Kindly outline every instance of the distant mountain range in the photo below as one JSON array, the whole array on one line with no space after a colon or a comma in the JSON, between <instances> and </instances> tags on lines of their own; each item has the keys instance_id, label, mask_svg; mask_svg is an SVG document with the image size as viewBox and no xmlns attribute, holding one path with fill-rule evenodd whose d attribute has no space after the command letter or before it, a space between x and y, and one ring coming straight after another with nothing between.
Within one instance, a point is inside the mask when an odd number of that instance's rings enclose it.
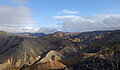
<instances>
[{"instance_id":1,"label":"distant mountain range","mask_svg":"<svg viewBox=\"0 0 120 70\"><path fill-rule=\"evenodd\" d=\"M100 69L109 70L119 70L120 66L120 42L120 30L113 30L111 31L96 31L88 32L76 33L72 33L56 32L52 34L44 34L38 33L39 34L33 33L24 33L12 34L1 31L0 32L0 70L102 70ZM25 34L26 36L23 35Z\"/></svg>"},{"instance_id":2,"label":"distant mountain range","mask_svg":"<svg viewBox=\"0 0 120 70\"><path fill-rule=\"evenodd\" d=\"M42 33L34 33L26 32L24 33L9 33L11 34L23 37L38 37L43 36L48 34Z\"/></svg>"}]
</instances>

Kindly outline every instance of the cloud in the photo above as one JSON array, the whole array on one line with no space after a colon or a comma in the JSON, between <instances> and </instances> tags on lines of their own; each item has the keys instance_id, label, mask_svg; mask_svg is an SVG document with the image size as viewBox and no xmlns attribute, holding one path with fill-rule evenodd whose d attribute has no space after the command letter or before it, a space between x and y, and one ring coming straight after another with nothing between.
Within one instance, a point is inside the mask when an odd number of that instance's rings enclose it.
<instances>
[{"instance_id":1,"label":"cloud","mask_svg":"<svg viewBox=\"0 0 120 70\"><path fill-rule=\"evenodd\" d=\"M11 6L0 6L0 30L3 30L9 32L18 32L21 27L29 27L34 25L36 21L31 17L32 15L32 13L30 9L24 6L15 7Z\"/></svg>"},{"instance_id":2,"label":"cloud","mask_svg":"<svg viewBox=\"0 0 120 70\"><path fill-rule=\"evenodd\" d=\"M25 0L10 0L13 2L17 4L22 4L28 2Z\"/></svg>"},{"instance_id":3,"label":"cloud","mask_svg":"<svg viewBox=\"0 0 120 70\"><path fill-rule=\"evenodd\" d=\"M52 33L57 31L59 30L55 28L51 28L47 27L49 28L43 27L39 28L35 31L37 32L48 33Z\"/></svg>"},{"instance_id":4,"label":"cloud","mask_svg":"<svg viewBox=\"0 0 120 70\"><path fill-rule=\"evenodd\" d=\"M58 20L62 20L71 19L76 18L74 19L80 18L82 17L72 15L68 15L66 16L54 16L53 19Z\"/></svg>"},{"instance_id":5,"label":"cloud","mask_svg":"<svg viewBox=\"0 0 120 70\"><path fill-rule=\"evenodd\" d=\"M80 12L79 11L75 11L67 10L63 10L60 12L59 13L71 14L79 14Z\"/></svg>"},{"instance_id":6,"label":"cloud","mask_svg":"<svg viewBox=\"0 0 120 70\"><path fill-rule=\"evenodd\" d=\"M108 14L107 15L103 14L104 15L100 15L88 16L84 17L76 16L72 15L71 17L70 15L64 16L58 16L52 17L57 20L62 20L64 21L60 24L62 31L69 32L80 32L87 31L102 30L109 30L116 29L120 29L120 22L119 24L120 20L120 15L116 15Z\"/></svg>"},{"instance_id":7,"label":"cloud","mask_svg":"<svg viewBox=\"0 0 120 70\"><path fill-rule=\"evenodd\" d=\"M48 33L46 34L52 33L57 31L59 30L55 28L43 27L36 28L30 27L23 27L25 28L21 28L21 32L24 32L22 31L26 32L30 32L33 31L31 32L44 33Z\"/></svg>"},{"instance_id":8,"label":"cloud","mask_svg":"<svg viewBox=\"0 0 120 70\"><path fill-rule=\"evenodd\" d=\"M8 2L13 4L14 5L10 5L4 4L5 5L0 5L0 30L8 32L38 32L51 33L57 31L57 30L56 28L44 27L38 27L37 25L38 19L37 21L37 19L33 19L32 16L32 12L30 8L26 6L23 5L26 3L28 3L27 0L7 0L7 1ZM6 2L6 1L3 0L2 1L3 3ZM37 26L37 28L35 28L36 26Z\"/></svg>"},{"instance_id":9,"label":"cloud","mask_svg":"<svg viewBox=\"0 0 120 70\"><path fill-rule=\"evenodd\" d=\"M21 30L20 32L31 32L35 33L33 32L42 33L48 33L46 34L52 33L57 31L59 30L55 28L45 27L40 27L36 28L30 27L21 27L20 31Z\"/></svg>"}]
</instances>

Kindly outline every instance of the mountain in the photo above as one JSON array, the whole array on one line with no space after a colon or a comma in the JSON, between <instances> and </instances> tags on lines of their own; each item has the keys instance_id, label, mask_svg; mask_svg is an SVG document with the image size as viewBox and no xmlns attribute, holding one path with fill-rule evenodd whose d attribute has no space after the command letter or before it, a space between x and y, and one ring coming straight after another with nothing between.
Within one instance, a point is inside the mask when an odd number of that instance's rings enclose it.
<instances>
[{"instance_id":1,"label":"mountain","mask_svg":"<svg viewBox=\"0 0 120 70\"><path fill-rule=\"evenodd\" d=\"M55 32L55 33L37 37L31 37L25 36L27 37L16 35L10 34L5 32L5 35L4 32L2 32L0 34L0 61L0 70L20 70L18 69L24 70L28 70L32 69L33 70L37 68L37 70L46 68L47 65L48 67L49 68L44 70L47 70L51 69L62 70L76 70L75 66L79 66L80 65L86 68L88 67L84 66L83 65L90 65L88 60L90 59L90 62L94 61L94 59L95 58L91 59L93 57L97 57L104 60L106 64L107 59L108 60L115 62L119 61L120 59L120 54L119 56L120 48L120 30L114 30L112 31L95 31L91 32L73 33ZM92 67L94 68L90 70L94 70L95 67ZM108 65L108 68L112 67ZM82 69L80 70L84 70L86 69ZM85 64L84 62L85 60ZM102 64L101 62L100 64ZM96 61L96 58L95 59Z\"/></svg>"},{"instance_id":2,"label":"mountain","mask_svg":"<svg viewBox=\"0 0 120 70\"><path fill-rule=\"evenodd\" d=\"M24 33L10 33L10 34L19 36L26 37L38 37L48 35L44 33L34 33L26 32Z\"/></svg>"},{"instance_id":3,"label":"mountain","mask_svg":"<svg viewBox=\"0 0 120 70\"><path fill-rule=\"evenodd\" d=\"M8 33L4 31L0 31L0 36L9 35Z\"/></svg>"}]
</instances>

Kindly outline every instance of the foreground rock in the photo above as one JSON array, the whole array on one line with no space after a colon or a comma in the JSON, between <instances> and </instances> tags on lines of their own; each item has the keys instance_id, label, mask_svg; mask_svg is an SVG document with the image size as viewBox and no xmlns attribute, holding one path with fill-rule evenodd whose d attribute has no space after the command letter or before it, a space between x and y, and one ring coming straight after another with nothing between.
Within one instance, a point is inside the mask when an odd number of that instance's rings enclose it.
<instances>
[{"instance_id":1,"label":"foreground rock","mask_svg":"<svg viewBox=\"0 0 120 70\"><path fill-rule=\"evenodd\" d=\"M59 57L57 52L52 50L53 51L51 51L44 55L44 58L41 57L39 60L31 65L27 65L21 68L20 70L67 70L67 66L63 64L59 61L61 61L61 58ZM41 60L41 58L42 58L42 59Z\"/></svg>"}]
</instances>

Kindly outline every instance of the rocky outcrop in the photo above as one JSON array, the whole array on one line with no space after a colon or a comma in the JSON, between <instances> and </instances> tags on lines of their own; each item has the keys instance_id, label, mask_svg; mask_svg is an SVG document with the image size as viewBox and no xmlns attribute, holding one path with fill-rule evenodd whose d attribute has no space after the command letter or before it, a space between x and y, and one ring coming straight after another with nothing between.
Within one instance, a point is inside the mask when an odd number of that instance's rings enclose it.
<instances>
[{"instance_id":1,"label":"rocky outcrop","mask_svg":"<svg viewBox=\"0 0 120 70\"><path fill-rule=\"evenodd\" d=\"M59 55L58 52L51 50L53 51L48 52L45 56L45 57L41 59L42 58L38 59L40 60L35 63L29 66L29 65L25 67L21 68L21 70L67 70L67 66L61 63L60 61L63 60L57 55Z\"/></svg>"},{"instance_id":2,"label":"rocky outcrop","mask_svg":"<svg viewBox=\"0 0 120 70\"><path fill-rule=\"evenodd\" d=\"M41 63L48 62L53 60L57 61L61 61L62 59L60 57L61 54L59 52L52 50L51 51L47 53L47 54L44 58L39 61L39 63Z\"/></svg>"}]
</instances>

